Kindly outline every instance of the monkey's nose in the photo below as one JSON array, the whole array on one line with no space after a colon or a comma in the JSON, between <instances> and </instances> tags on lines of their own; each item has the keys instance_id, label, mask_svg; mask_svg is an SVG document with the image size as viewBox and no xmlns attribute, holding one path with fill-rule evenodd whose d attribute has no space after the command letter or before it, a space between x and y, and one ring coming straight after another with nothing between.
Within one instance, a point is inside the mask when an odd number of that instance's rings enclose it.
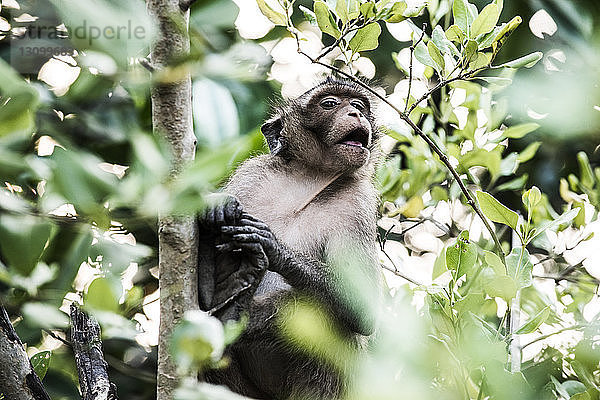
<instances>
[{"instance_id":1,"label":"monkey's nose","mask_svg":"<svg viewBox=\"0 0 600 400\"><path fill-rule=\"evenodd\" d=\"M358 118L356 119L360 119L360 113L357 111L353 110L348 113L348 116Z\"/></svg>"}]
</instances>

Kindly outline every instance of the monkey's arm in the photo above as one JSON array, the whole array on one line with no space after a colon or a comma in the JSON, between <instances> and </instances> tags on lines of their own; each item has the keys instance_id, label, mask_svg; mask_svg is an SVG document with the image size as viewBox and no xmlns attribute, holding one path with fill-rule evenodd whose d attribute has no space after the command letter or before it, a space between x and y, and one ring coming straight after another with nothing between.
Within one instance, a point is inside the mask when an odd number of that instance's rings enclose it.
<instances>
[{"instance_id":1,"label":"monkey's arm","mask_svg":"<svg viewBox=\"0 0 600 400\"><path fill-rule=\"evenodd\" d=\"M349 239L335 241L327 248L325 262L320 262L296 253L279 243L266 224L244 213L239 226L222 226L222 232L231 236L232 241L220 248L221 250L244 243L260 243L268 259L268 269L282 275L291 286L322 302L342 325L351 331L364 335L372 335L374 328L374 313L369 305L377 296L377 279L372 275L377 273L369 264L374 263L373 257L361 242L353 242Z\"/></svg>"}]
</instances>

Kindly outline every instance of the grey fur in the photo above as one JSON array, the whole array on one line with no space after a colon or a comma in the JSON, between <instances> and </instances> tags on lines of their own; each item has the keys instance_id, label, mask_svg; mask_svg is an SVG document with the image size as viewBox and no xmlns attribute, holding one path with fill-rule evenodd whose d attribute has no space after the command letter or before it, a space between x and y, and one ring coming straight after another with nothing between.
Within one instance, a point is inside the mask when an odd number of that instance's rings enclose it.
<instances>
[{"instance_id":1,"label":"grey fur","mask_svg":"<svg viewBox=\"0 0 600 400\"><path fill-rule=\"evenodd\" d=\"M279 329L282 308L286 302L306 296L316 299L332 317L333 323L344 332L345 339L357 349L364 346L366 336L373 333L381 283L376 248L376 210L378 202L377 191L373 184L374 169L379 156L377 139L379 135L372 112L364 111L359 117L350 103L354 97L372 105L373 101L365 90L352 82L329 79L298 98L279 107L263 129L272 153L250 159L239 167L223 191L236 198L247 217L226 215L221 220L236 220L222 231L253 232L264 228L256 237L262 247L250 251L258 258L239 267L253 270L248 279L253 288L243 301L239 299L234 311L226 311L219 316L223 319L234 318L246 311L251 319L243 337L229 350L232 362L229 368L207 374L208 380L225 384L237 392L260 399L277 399L298 398L323 399L338 398L344 389L344 376L351 371L339 370L293 346L282 335ZM361 124L361 138L367 150L339 144L348 133L357 129L357 124ZM323 96L336 95L344 101L333 113L324 112L319 104ZM220 238L227 243L220 248L230 250L240 245L233 235ZM229 251L229 257L244 253L249 247L243 247L241 251ZM208 224L220 224L210 217ZM306 207L298 211L307 200L311 200ZM337 176L333 183L325 187L326 183ZM265 273L263 260L267 260Z\"/></svg>"}]
</instances>

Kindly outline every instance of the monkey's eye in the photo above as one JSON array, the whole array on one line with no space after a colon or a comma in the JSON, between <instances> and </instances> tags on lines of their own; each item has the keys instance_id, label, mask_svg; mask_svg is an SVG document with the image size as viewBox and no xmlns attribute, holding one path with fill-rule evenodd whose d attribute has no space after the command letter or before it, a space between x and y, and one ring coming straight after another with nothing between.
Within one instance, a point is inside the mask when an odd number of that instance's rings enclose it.
<instances>
[{"instance_id":1,"label":"monkey's eye","mask_svg":"<svg viewBox=\"0 0 600 400\"><path fill-rule=\"evenodd\" d=\"M362 113L364 113L367 109L367 108L364 102L360 100L352 100L350 103L352 106Z\"/></svg>"},{"instance_id":2,"label":"monkey's eye","mask_svg":"<svg viewBox=\"0 0 600 400\"><path fill-rule=\"evenodd\" d=\"M320 102L320 106L325 109L329 110L334 108L339 105L339 100L335 98L330 97L324 99Z\"/></svg>"}]
</instances>

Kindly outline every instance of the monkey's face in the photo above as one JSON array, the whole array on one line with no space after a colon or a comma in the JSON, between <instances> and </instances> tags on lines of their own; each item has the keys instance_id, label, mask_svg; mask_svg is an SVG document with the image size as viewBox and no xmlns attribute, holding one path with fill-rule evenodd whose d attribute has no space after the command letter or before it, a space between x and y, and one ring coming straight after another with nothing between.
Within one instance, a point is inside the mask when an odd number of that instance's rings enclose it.
<instances>
[{"instance_id":1,"label":"monkey's face","mask_svg":"<svg viewBox=\"0 0 600 400\"><path fill-rule=\"evenodd\" d=\"M370 116L369 102L366 98L350 96L328 94L318 97L309 114L319 117L312 121L314 131L320 138L332 160L341 162L340 166L359 167L365 164L369 159L372 140L372 130L371 123L367 117Z\"/></svg>"},{"instance_id":2,"label":"monkey's face","mask_svg":"<svg viewBox=\"0 0 600 400\"><path fill-rule=\"evenodd\" d=\"M265 123L261 128L267 140L272 154L299 161L314 168L331 172L339 172L357 169L369 163L376 146L376 129L368 92L358 85L347 81L329 79L294 100L289 102L279 109L275 117Z\"/></svg>"}]
</instances>

